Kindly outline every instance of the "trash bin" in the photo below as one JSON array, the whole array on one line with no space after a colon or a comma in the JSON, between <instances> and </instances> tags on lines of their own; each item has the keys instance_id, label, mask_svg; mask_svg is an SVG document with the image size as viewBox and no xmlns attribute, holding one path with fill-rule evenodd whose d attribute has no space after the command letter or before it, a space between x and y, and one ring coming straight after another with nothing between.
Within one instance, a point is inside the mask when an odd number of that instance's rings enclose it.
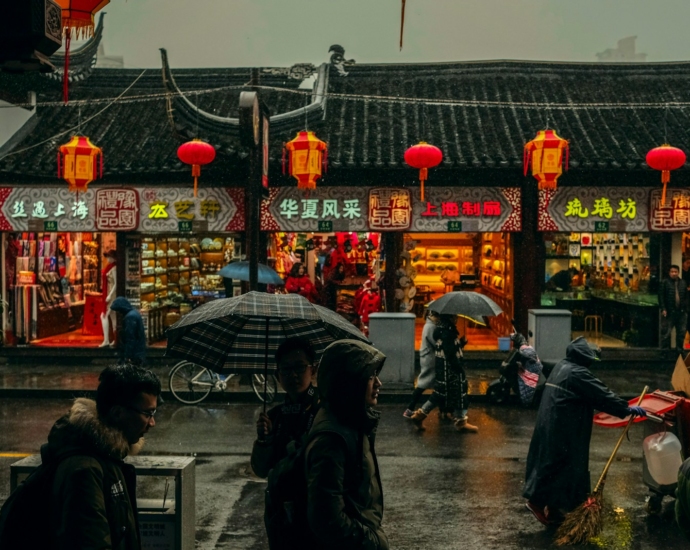
<instances>
[{"instance_id":1,"label":"trash bin","mask_svg":"<svg viewBox=\"0 0 690 550\"><path fill-rule=\"evenodd\" d=\"M166 477L165 492L155 499L137 498L142 550L195 550L195 459L191 457L147 456L143 457L128 457L124 460L135 467L138 484L144 476ZM14 491L18 484L41 464L41 457L37 453L10 465L10 492ZM173 482L175 488L170 488L169 479Z\"/></svg>"},{"instance_id":2,"label":"trash bin","mask_svg":"<svg viewBox=\"0 0 690 550\"><path fill-rule=\"evenodd\" d=\"M369 338L374 346L387 356L385 364L380 376L382 383L389 383L412 384L414 380L415 350L415 315L410 313L374 313L370 315L369 330Z\"/></svg>"}]
</instances>

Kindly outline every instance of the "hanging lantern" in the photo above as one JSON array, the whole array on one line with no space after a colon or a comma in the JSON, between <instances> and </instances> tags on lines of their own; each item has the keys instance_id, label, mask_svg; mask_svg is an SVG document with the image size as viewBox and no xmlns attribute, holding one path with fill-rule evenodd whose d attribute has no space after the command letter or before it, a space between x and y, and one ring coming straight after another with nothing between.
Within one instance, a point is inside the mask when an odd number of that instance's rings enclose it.
<instances>
[{"instance_id":1,"label":"hanging lantern","mask_svg":"<svg viewBox=\"0 0 690 550\"><path fill-rule=\"evenodd\" d=\"M283 173L285 173L285 156L287 151L288 157L288 164L290 175L297 179L299 189L316 189L316 182L327 169L327 144L319 139L314 132L308 131L300 131L294 139L285 144L283 152Z\"/></svg>"},{"instance_id":2,"label":"hanging lantern","mask_svg":"<svg viewBox=\"0 0 690 550\"><path fill-rule=\"evenodd\" d=\"M58 154L58 176L69 183L69 192L86 192L89 183L103 177L103 156L102 149L96 146L86 136L74 136L70 142L60 146Z\"/></svg>"},{"instance_id":3,"label":"hanging lantern","mask_svg":"<svg viewBox=\"0 0 690 550\"><path fill-rule=\"evenodd\" d=\"M62 26L65 39L65 55L63 79L63 99L66 104L68 102L69 64L69 57L71 41L72 37L79 39L85 39L89 38L93 35L94 27L94 14L107 5L110 0L56 0L58 4L62 9Z\"/></svg>"},{"instance_id":4,"label":"hanging lantern","mask_svg":"<svg viewBox=\"0 0 690 550\"><path fill-rule=\"evenodd\" d=\"M439 148L422 141L422 142L407 149L404 154L405 162L412 167L420 170L419 178L421 183L421 201L425 201L424 194L424 184L428 177L428 169L435 167L443 160L443 153Z\"/></svg>"},{"instance_id":5,"label":"hanging lantern","mask_svg":"<svg viewBox=\"0 0 690 550\"><path fill-rule=\"evenodd\" d=\"M670 171L681 168L686 162L686 154L681 150L668 144L664 144L649 151L646 156L646 162L651 168L662 171L661 178L663 185L661 204L665 206L667 184L670 180Z\"/></svg>"},{"instance_id":6,"label":"hanging lantern","mask_svg":"<svg viewBox=\"0 0 690 550\"><path fill-rule=\"evenodd\" d=\"M216 153L214 147L207 143L199 139L195 139L178 147L177 153L179 160L186 164L192 165L192 175L194 178L194 197L197 197L198 179L200 175L201 166L208 164L214 160Z\"/></svg>"},{"instance_id":7,"label":"hanging lantern","mask_svg":"<svg viewBox=\"0 0 690 550\"><path fill-rule=\"evenodd\" d=\"M535 139L525 144L523 161L524 169L524 175L527 175L528 168L531 158L532 174L538 181L538 189L557 189L557 178L562 174L563 156L563 149L566 153L565 164L567 171L568 167L569 147L568 141L559 137L554 130L539 130Z\"/></svg>"}]
</instances>

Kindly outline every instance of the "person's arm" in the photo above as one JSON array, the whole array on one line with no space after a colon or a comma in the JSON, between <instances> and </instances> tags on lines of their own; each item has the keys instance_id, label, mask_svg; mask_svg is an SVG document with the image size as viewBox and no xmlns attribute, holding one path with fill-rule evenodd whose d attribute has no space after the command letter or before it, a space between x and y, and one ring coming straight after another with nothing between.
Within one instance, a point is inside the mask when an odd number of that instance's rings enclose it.
<instances>
[{"instance_id":1,"label":"person's arm","mask_svg":"<svg viewBox=\"0 0 690 550\"><path fill-rule=\"evenodd\" d=\"M308 506L307 510L309 527L319 542L333 549L345 549L378 550L386 548L385 543L382 545L377 534L371 529L347 514L343 495L347 492L344 487L346 452L345 442L336 434L324 434L317 437L307 450L306 464L308 499Z\"/></svg>"},{"instance_id":2,"label":"person's arm","mask_svg":"<svg viewBox=\"0 0 690 550\"><path fill-rule=\"evenodd\" d=\"M56 536L56 550L112 550L112 545L110 527L108 520L103 489L103 470L94 458L94 465L80 468L69 473L60 489L58 497L60 504L59 518Z\"/></svg>"},{"instance_id":3,"label":"person's arm","mask_svg":"<svg viewBox=\"0 0 690 550\"><path fill-rule=\"evenodd\" d=\"M627 402L615 394L586 368L581 367L573 370L572 377L572 382L577 393L582 396L590 402L596 410L601 411L620 418L625 418L629 413L629 407Z\"/></svg>"}]
</instances>

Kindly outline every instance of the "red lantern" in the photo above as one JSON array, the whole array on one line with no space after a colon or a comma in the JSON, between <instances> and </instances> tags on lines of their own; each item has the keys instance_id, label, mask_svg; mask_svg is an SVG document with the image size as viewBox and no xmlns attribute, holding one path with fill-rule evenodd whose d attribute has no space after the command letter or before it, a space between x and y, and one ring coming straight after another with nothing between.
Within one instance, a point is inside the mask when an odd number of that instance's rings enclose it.
<instances>
[{"instance_id":1,"label":"red lantern","mask_svg":"<svg viewBox=\"0 0 690 550\"><path fill-rule=\"evenodd\" d=\"M69 190L73 192L85 192L89 183L103 176L103 154L100 148L92 144L88 137L82 136L75 136L66 144L60 146L58 154L58 177L66 180L69 184Z\"/></svg>"},{"instance_id":2,"label":"red lantern","mask_svg":"<svg viewBox=\"0 0 690 550\"><path fill-rule=\"evenodd\" d=\"M562 174L563 149L566 153L565 164L567 171L568 167L569 146L568 141L559 137L554 130L542 130L537 132L537 136L525 145L523 163L525 176L531 159L532 174L538 181L538 189L557 189L557 178Z\"/></svg>"},{"instance_id":3,"label":"red lantern","mask_svg":"<svg viewBox=\"0 0 690 550\"><path fill-rule=\"evenodd\" d=\"M177 152L178 157L183 163L192 165L192 175L194 178L194 197L197 197L198 178L200 175L200 167L213 161L216 153L214 147L207 143L199 139L195 139L180 146Z\"/></svg>"},{"instance_id":4,"label":"red lantern","mask_svg":"<svg viewBox=\"0 0 690 550\"><path fill-rule=\"evenodd\" d=\"M69 59L70 46L72 35L72 30L75 31L77 39L91 37L94 30L94 14L108 4L110 0L56 0L62 9L62 23L65 40L65 55L63 81L63 98L65 103L68 103Z\"/></svg>"},{"instance_id":5,"label":"red lantern","mask_svg":"<svg viewBox=\"0 0 690 550\"><path fill-rule=\"evenodd\" d=\"M662 171L661 179L663 186L661 205L665 205L667 183L670 181L670 171L681 168L686 162L686 154L681 150L668 144L664 144L649 151L646 156L646 162L651 168Z\"/></svg>"},{"instance_id":6,"label":"red lantern","mask_svg":"<svg viewBox=\"0 0 690 550\"><path fill-rule=\"evenodd\" d=\"M289 156L288 163L290 174L297 179L299 189L316 189L316 182L321 176L327 165L327 144L319 139L314 132L308 131L300 131L296 137L285 145L283 152L283 173L285 173L285 158L286 150Z\"/></svg>"},{"instance_id":7,"label":"red lantern","mask_svg":"<svg viewBox=\"0 0 690 550\"><path fill-rule=\"evenodd\" d=\"M422 142L407 149L404 154L405 162L412 167L420 170L419 176L421 184L421 201L425 201L424 194L424 183L428 178L428 169L435 167L443 160L443 153L439 148L422 141Z\"/></svg>"}]
</instances>

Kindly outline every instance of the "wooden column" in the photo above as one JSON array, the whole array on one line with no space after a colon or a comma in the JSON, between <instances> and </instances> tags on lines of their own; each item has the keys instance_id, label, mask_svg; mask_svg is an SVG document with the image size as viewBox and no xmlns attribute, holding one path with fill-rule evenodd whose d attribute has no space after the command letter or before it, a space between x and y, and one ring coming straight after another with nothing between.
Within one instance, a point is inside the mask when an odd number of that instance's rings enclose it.
<instances>
[{"instance_id":1,"label":"wooden column","mask_svg":"<svg viewBox=\"0 0 690 550\"><path fill-rule=\"evenodd\" d=\"M400 264L400 256L403 250L403 232L384 232L382 234L386 263L386 269L383 284L383 288L385 291L385 306L387 312L395 312L399 311L399 300L395 300L395 291L397 287L397 280L396 271Z\"/></svg>"},{"instance_id":2,"label":"wooden column","mask_svg":"<svg viewBox=\"0 0 690 550\"><path fill-rule=\"evenodd\" d=\"M544 286L545 256L544 242L541 233L537 231L538 207L539 199L537 186L535 182L530 181L523 184L522 189L522 231L513 235L513 273L514 316L517 330L527 337L528 317L528 310L540 307L542 290Z\"/></svg>"}]
</instances>

